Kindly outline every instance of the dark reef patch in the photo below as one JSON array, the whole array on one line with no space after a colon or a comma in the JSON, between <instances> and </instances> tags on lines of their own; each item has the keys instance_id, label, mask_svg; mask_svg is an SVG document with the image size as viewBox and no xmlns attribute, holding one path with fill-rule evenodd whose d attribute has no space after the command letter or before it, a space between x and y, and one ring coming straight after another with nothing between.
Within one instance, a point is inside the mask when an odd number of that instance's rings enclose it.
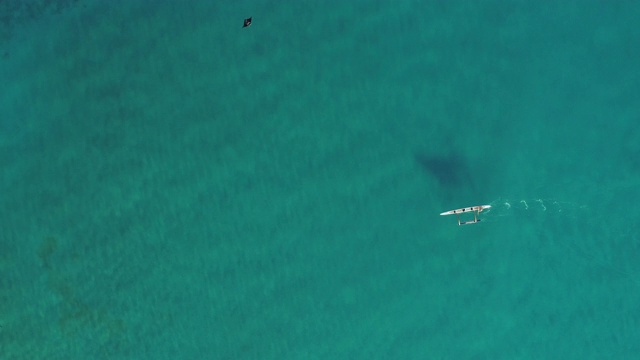
<instances>
[{"instance_id":1,"label":"dark reef patch","mask_svg":"<svg viewBox=\"0 0 640 360\"><path fill-rule=\"evenodd\" d=\"M452 153L441 155L427 154L417 152L414 156L415 160L423 171L438 184L438 188L434 190L439 198L446 202L461 198L473 198L477 197L476 177L474 177L472 168L467 160L458 154Z\"/></svg>"},{"instance_id":2,"label":"dark reef patch","mask_svg":"<svg viewBox=\"0 0 640 360\"><path fill-rule=\"evenodd\" d=\"M470 168L464 158L456 154L440 155L429 155L418 153L415 156L416 161L427 174L434 177L441 186L446 187L453 187L464 186L465 184L470 185L472 180Z\"/></svg>"}]
</instances>

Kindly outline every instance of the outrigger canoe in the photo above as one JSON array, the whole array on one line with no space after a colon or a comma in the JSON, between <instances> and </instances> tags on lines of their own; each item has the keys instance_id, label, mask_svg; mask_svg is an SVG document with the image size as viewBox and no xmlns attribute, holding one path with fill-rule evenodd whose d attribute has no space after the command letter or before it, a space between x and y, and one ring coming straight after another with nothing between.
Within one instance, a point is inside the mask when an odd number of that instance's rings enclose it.
<instances>
[{"instance_id":1,"label":"outrigger canoe","mask_svg":"<svg viewBox=\"0 0 640 360\"><path fill-rule=\"evenodd\" d=\"M439 214L442 215L456 215L458 221L458 225L473 224L482 221L478 217L480 212L484 211L483 210L491 208L491 205L482 205L478 206L467 207L448 211ZM474 219L467 221L460 221L460 214L464 213L474 213Z\"/></svg>"}]
</instances>

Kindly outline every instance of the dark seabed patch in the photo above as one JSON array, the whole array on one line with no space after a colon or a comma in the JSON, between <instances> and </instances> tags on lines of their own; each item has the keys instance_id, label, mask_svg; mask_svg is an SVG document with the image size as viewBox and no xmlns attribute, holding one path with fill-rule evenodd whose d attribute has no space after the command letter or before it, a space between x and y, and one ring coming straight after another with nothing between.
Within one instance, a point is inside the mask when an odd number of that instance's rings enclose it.
<instances>
[{"instance_id":1,"label":"dark seabed patch","mask_svg":"<svg viewBox=\"0 0 640 360\"><path fill-rule=\"evenodd\" d=\"M446 187L456 187L471 183L471 172L465 159L457 154L439 155L429 155L418 153L415 156L416 161L427 174L434 177L441 186Z\"/></svg>"}]
</instances>

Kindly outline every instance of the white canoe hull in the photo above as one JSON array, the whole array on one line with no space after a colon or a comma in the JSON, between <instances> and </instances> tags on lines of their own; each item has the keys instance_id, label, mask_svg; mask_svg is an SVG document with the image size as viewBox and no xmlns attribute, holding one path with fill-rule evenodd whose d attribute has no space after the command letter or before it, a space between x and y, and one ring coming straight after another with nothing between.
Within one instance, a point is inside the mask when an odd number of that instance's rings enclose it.
<instances>
[{"instance_id":1,"label":"white canoe hull","mask_svg":"<svg viewBox=\"0 0 640 360\"><path fill-rule=\"evenodd\" d=\"M441 213L440 215L450 215L466 213L473 212L478 212L478 213L486 209L492 208L491 207L491 205L481 205L479 206L475 206L452 210Z\"/></svg>"}]
</instances>

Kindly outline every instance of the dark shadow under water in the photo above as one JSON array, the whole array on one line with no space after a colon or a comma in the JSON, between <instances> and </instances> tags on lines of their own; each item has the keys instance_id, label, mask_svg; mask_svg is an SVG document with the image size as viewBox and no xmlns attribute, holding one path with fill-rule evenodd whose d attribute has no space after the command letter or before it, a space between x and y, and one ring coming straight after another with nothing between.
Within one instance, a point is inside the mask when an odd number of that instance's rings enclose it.
<instances>
[{"instance_id":1,"label":"dark shadow under water","mask_svg":"<svg viewBox=\"0 0 640 360\"><path fill-rule=\"evenodd\" d=\"M476 186L474 178L472 175L473 172L467 160L458 154L454 153L443 155L437 155L421 153L415 153L414 157L416 161L427 175L435 179L439 187L438 194L440 194L441 200L448 201L458 198L464 198L471 194L476 193Z\"/></svg>"}]
</instances>

